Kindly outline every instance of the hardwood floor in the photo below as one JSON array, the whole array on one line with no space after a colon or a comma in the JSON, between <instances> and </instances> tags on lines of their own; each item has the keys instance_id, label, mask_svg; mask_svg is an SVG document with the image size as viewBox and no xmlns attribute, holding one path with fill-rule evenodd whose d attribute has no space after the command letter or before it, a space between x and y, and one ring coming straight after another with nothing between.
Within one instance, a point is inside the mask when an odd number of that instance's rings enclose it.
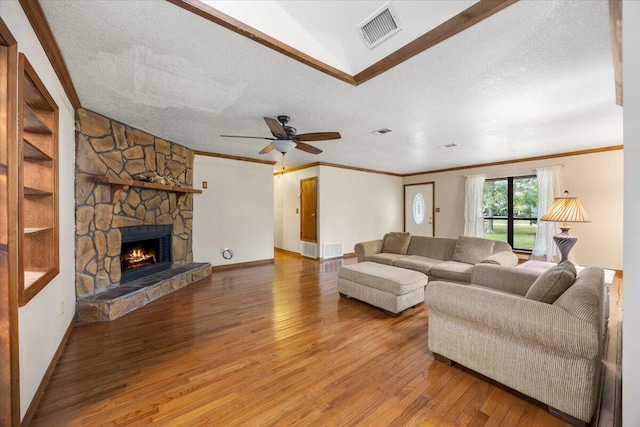
<instances>
[{"instance_id":1,"label":"hardwood floor","mask_svg":"<svg viewBox=\"0 0 640 427\"><path fill-rule=\"evenodd\" d=\"M337 290L337 271L343 263L354 263L355 259L318 262L277 251L275 264L213 273L211 277L169 295L113 322L76 325L32 421L33 426L102 425L187 425L228 426L298 425L427 426L563 426L567 425L530 402L485 381L463 369L435 361L427 346L427 310L423 305L393 319L380 310L354 300L339 298Z\"/></svg>"}]
</instances>

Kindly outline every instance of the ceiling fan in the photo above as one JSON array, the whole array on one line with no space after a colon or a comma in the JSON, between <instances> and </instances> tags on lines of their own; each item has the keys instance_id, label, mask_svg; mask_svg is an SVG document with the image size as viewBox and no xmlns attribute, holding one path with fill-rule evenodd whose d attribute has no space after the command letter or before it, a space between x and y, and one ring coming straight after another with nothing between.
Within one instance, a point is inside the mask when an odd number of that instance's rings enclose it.
<instances>
[{"instance_id":1,"label":"ceiling fan","mask_svg":"<svg viewBox=\"0 0 640 427\"><path fill-rule=\"evenodd\" d=\"M289 121L291 117L284 115L280 115L275 119L263 117L273 136L272 138L266 137L241 136L233 135L221 135L221 137L246 138L268 140L273 141L258 153L265 154L275 149L284 155L289 151L294 148L313 154L319 154L323 151L302 141L319 141L340 139L341 135L337 132L323 132L298 134L295 128L286 125Z\"/></svg>"}]
</instances>

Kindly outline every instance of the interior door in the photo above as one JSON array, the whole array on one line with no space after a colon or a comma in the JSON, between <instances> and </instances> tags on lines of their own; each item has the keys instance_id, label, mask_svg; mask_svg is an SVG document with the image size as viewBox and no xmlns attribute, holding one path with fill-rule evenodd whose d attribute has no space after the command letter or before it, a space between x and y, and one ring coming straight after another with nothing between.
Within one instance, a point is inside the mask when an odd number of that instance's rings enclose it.
<instances>
[{"instance_id":1,"label":"interior door","mask_svg":"<svg viewBox=\"0 0 640 427\"><path fill-rule=\"evenodd\" d=\"M404 229L413 235L426 236L434 236L434 182L404 185Z\"/></svg>"},{"instance_id":2,"label":"interior door","mask_svg":"<svg viewBox=\"0 0 640 427\"><path fill-rule=\"evenodd\" d=\"M300 184L300 240L307 242L317 243L317 177L311 177L313 178L301 179Z\"/></svg>"}]
</instances>

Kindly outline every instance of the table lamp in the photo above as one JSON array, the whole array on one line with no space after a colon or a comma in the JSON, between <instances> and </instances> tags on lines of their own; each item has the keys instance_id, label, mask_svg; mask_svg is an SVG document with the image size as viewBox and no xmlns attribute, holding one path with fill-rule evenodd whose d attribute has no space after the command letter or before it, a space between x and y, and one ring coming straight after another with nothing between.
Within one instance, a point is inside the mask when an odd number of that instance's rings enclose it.
<instances>
[{"instance_id":1,"label":"table lamp","mask_svg":"<svg viewBox=\"0 0 640 427\"><path fill-rule=\"evenodd\" d=\"M578 198L573 197L569 197L569 191L564 191L564 197L556 197L550 207L541 218L542 221L555 222L559 222L563 224L560 226L561 232L553 237L554 241L559 249L562 257L560 262L566 261L570 251L577 241L577 237L570 235L569 231L572 227L566 224L570 222L591 222L590 218L582 206Z\"/></svg>"}]
</instances>

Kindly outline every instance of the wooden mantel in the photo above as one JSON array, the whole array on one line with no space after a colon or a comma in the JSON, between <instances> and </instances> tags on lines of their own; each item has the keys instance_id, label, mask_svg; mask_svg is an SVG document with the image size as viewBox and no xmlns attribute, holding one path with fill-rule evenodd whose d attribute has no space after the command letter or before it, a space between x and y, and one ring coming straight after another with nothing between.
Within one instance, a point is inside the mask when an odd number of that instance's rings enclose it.
<instances>
[{"instance_id":1,"label":"wooden mantel","mask_svg":"<svg viewBox=\"0 0 640 427\"><path fill-rule=\"evenodd\" d=\"M119 178L120 177L106 176L100 176L84 175L92 182L112 185L126 187L138 187L150 189L154 189L168 191L178 193L186 193L201 194L202 190L185 187L170 186L161 184L136 180Z\"/></svg>"}]
</instances>

